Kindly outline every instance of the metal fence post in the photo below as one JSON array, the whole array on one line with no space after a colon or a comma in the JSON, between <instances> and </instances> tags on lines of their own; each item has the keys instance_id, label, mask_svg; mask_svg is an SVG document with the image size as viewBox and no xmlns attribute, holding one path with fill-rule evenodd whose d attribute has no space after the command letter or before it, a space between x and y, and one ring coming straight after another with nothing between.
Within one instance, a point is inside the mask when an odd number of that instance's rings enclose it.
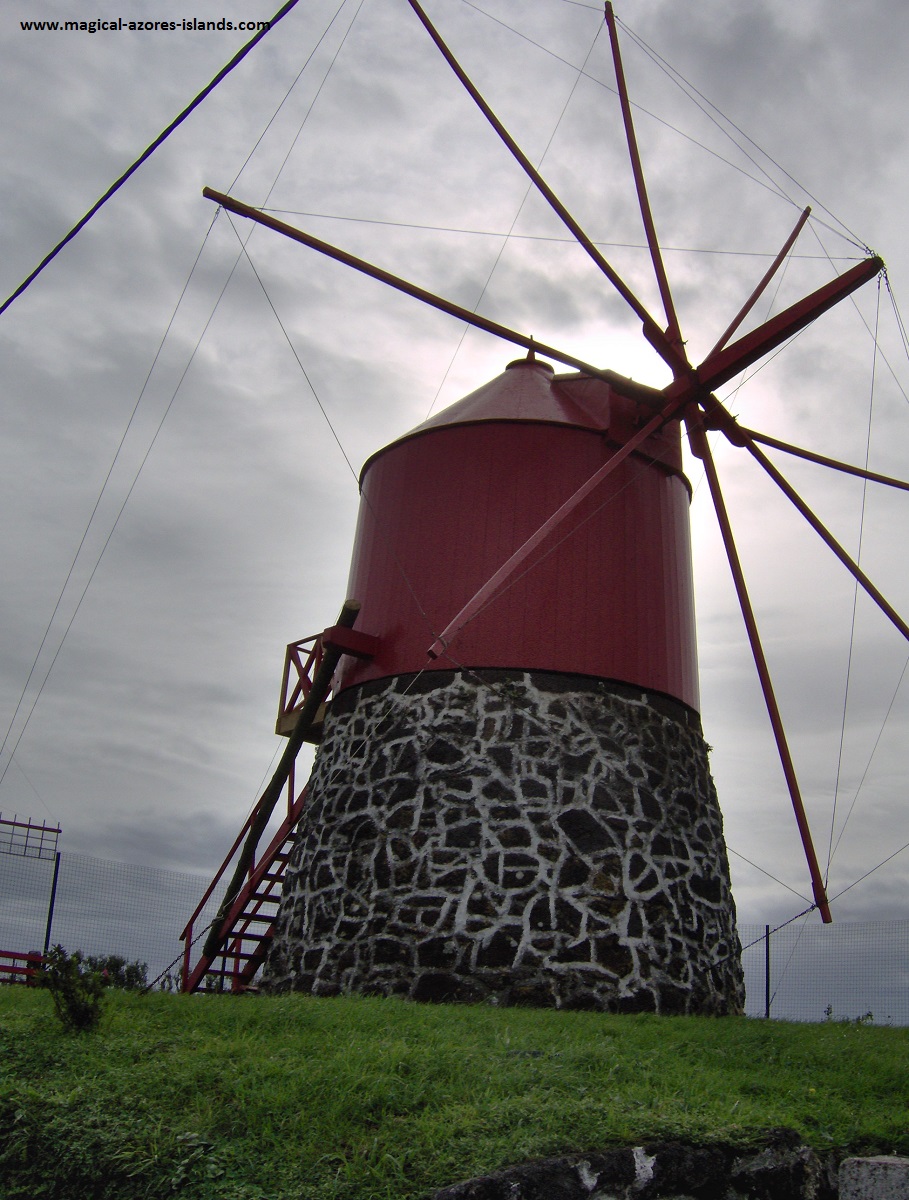
<instances>
[{"instance_id":1,"label":"metal fence post","mask_svg":"<svg viewBox=\"0 0 909 1200\"><path fill-rule=\"evenodd\" d=\"M770 937L770 926L765 924L765 932L764 936L765 950L765 1018L770 1019L771 997L771 986L770 982L771 976Z\"/></svg>"},{"instance_id":2,"label":"metal fence post","mask_svg":"<svg viewBox=\"0 0 909 1200\"><path fill-rule=\"evenodd\" d=\"M55 861L46 927L43 952L46 957L50 943L51 932L59 874L61 852L57 851L55 854Z\"/></svg>"}]
</instances>

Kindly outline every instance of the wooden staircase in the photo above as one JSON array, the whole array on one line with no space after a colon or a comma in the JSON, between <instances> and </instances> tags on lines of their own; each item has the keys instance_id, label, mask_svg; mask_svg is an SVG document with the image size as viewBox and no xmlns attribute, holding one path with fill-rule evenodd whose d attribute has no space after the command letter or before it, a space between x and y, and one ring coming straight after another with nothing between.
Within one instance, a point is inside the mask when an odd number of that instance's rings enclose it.
<instances>
[{"instance_id":1,"label":"wooden staircase","mask_svg":"<svg viewBox=\"0 0 909 1200\"><path fill-rule=\"evenodd\" d=\"M208 925L195 938L192 932L202 912L234 857L256 815L254 810L181 935L185 945L181 990L188 993L200 990L242 992L248 990L264 961L271 943L287 864L293 845L294 831L304 808L307 791L305 786L288 808L286 816L269 844L251 870L218 931L218 951L208 956L203 950L193 963L193 945L207 933Z\"/></svg>"},{"instance_id":2,"label":"wooden staircase","mask_svg":"<svg viewBox=\"0 0 909 1200\"><path fill-rule=\"evenodd\" d=\"M184 946L181 991L194 992L201 989L240 992L250 989L271 945L286 868L307 793L305 786L294 800L294 764L304 740L319 743L327 698L331 691L334 672L343 654L368 660L376 653L378 638L353 629L361 605L354 599L345 600L337 624L287 647L276 731L289 739L276 770L181 935ZM257 848L285 786L287 790L287 814L266 850L256 859ZM215 922L208 921L196 935L194 931L231 863L234 869L224 890L232 902L221 901ZM202 941L202 949L196 952L196 943Z\"/></svg>"}]
</instances>

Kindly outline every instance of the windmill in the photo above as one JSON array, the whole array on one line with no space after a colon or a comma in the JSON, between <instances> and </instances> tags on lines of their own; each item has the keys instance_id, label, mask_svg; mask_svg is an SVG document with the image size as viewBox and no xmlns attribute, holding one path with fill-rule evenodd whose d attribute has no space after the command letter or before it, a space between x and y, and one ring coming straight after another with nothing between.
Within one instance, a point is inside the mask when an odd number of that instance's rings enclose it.
<instances>
[{"instance_id":1,"label":"windmill","mask_svg":"<svg viewBox=\"0 0 909 1200\"><path fill-rule=\"evenodd\" d=\"M676 459L679 421L704 463L805 852L815 901L825 921L831 919L826 892L705 432L717 430L760 462L905 637L906 626L760 450L763 437L736 424L714 392L882 270L873 256L742 338L734 334L785 258L807 217L805 212L773 264L702 364L689 363L647 198L611 7L606 11L632 168L666 324L651 315L581 230L477 92L417 3L410 4L448 62L538 190L642 322L644 336L672 371L673 382L660 392L632 385L609 372L492 322L208 188L208 198L524 349L529 355L461 404L371 458L362 476L365 501L350 593L365 605L354 637L352 607L321 641L335 656L348 655L334 680L334 698L307 805L287 811L299 827L269 972L274 983L322 991L368 989L431 999L457 998L670 1011L733 1011L742 1003L725 857L699 726L688 719L697 708L685 556L687 534L656 495L685 488ZM596 444L604 461L575 477L556 466L561 495L542 497L543 512L526 514L524 532L484 543L487 560L460 574L460 591L420 580L441 607L430 612L401 559L404 547L382 508L407 486L407 472L429 484L438 517L458 500L439 485L448 443L469 429L475 441L461 448L467 460L487 455L486 479L492 479L519 433L564 444L558 464L581 461L567 440ZM631 579L617 608L581 612L558 629L559 652L539 648L548 628L543 614L523 640L513 637L516 611L529 611L532 586L557 564L570 569L578 530L615 517L633 465L644 461L654 492L607 531L635 529L649 514L660 553L675 559L668 584L655 566L625 568ZM570 747L546 786L540 772L561 732L572 745L580 731L539 707L540 676L558 676L585 733L597 725L612 744L636 705L635 738L677 739L681 727L694 728L696 764L656 780L646 801L636 776L622 775L614 751L601 745L596 761L611 762L606 779L572 771ZM480 821L464 817L465 794L474 817L483 805L477 791L452 786L489 694L551 735L511 776L512 797L487 796ZM392 578L421 609L429 635L402 650ZM610 644L604 659L571 656L590 620ZM513 802L531 779L547 793L529 827ZM363 759L383 743L404 754L384 775L364 771ZM492 717L487 745L475 748L471 779L509 736ZM419 832L419 819L435 803L430 835L409 854L399 831ZM447 776L430 765L445 723L452 726ZM668 619L673 630L655 668L643 652ZM672 806L684 850L663 848L665 812ZM630 597L658 581L666 595L637 609ZM505 477L519 477L522 462L549 463L526 446ZM311 731L313 711L297 721L289 750ZM431 739L414 758L405 752L423 727ZM388 807L390 789L406 777L417 782ZM302 670L308 707L313 710L320 691ZM431 520L422 540L428 554L441 530ZM557 377L536 355L575 370ZM637 650L620 661L618 631ZM604 721L604 695L624 712ZM408 463L432 445L439 461ZM551 577L536 595L537 605L558 586ZM339 841L322 844L319 829L340 831ZM681 795L694 797L689 815L677 813ZM708 840L690 840L707 815ZM620 569L627 552L608 562L606 576ZM509 595L515 610L502 619L501 597ZM425 494L409 492L408 503L423 508ZM388 828L377 815L377 805L397 823ZM608 829L609 818L624 825L621 838ZM466 506L463 521L477 520L477 507ZM363 901L384 893L379 910ZM414 639L428 632L411 618ZM403 713L415 693L421 703Z\"/></svg>"}]
</instances>

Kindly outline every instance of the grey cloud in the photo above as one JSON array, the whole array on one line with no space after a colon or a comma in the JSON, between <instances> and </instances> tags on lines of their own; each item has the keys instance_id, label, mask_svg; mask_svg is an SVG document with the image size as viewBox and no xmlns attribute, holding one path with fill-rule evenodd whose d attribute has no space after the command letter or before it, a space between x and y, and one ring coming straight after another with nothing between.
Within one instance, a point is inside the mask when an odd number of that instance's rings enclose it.
<instances>
[{"instance_id":1,"label":"grey cloud","mask_svg":"<svg viewBox=\"0 0 909 1200\"><path fill-rule=\"evenodd\" d=\"M344 594L357 488L248 265L241 263L198 351L17 753L42 802L13 767L0 794L3 810L51 808L71 848L163 866L211 870L240 824L277 745L272 730L284 643L331 623ZM332 13L330 4L299 5L0 322L5 378L0 427L3 581L0 697L10 716L79 537L179 293L215 212L200 187L227 187ZM652 0L618 13L890 261L897 293L907 257L904 230L907 17L899 4L857 5L831 19L827 5L687 6ZM527 184L417 28L392 4L365 5L269 203L351 217L507 232ZM241 43L240 35L110 39L21 33L17 17L3 27L4 175L3 281L10 291L58 237ZM470 332L444 381L461 326L260 230L250 252L353 465L422 420L440 385L444 404L482 384L520 352ZM530 155L540 156L558 124L543 172L595 240L643 241L614 96L584 79L562 115L573 82L570 70L467 8L436 5L433 14ZM767 258L683 254L692 247L775 253L797 211L641 113L636 119L660 238L681 251L666 256L691 353L705 353L763 271ZM718 457L771 646L783 656L784 702L821 826L829 819L831 721L845 649L836 632L850 594L809 580L816 560L750 465L725 451ZM701 511L705 488L692 461L705 730L711 744L731 841L803 888L805 873L716 537ZM856 461L863 455L871 346L848 305L821 320L732 400L748 424ZM575 248L515 240L494 272L482 309L530 334L606 359L638 336L638 325ZM499 250L494 239L299 218L307 229L472 306ZM236 240L223 213L216 223L140 410L91 549L96 554L236 256ZM851 826L841 852L853 878L888 854L899 835L900 712L897 705L867 788L880 815ZM855 664L849 782L895 684L901 646L873 625ZM340 39L333 34L236 185L239 196L262 203ZM581 66L602 17L576 6L490 4L490 11ZM633 98L740 165L747 162L625 39ZM906 460L905 402L879 362L871 463L898 475ZM889 546L906 508L873 498L864 552L904 611L907 581ZM785 918L799 902L750 868L734 867L744 919ZM856 543L856 494L785 464L821 512ZM606 253L656 312L659 302L645 251L615 247ZM827 263L797 259L786 269L777 308L832 274ZM905 915L899 859L875 891L882 912ZM543 205L531 197L515 228L528 234L561 232ZM603 31L588 69L611 83ZM868 891L853 889L844 912L874 915ZM640 356L630 373L663 383L654 355ZM820 227L821 241L839 254L844 244ZM798 249L824 253L807 232ZM885 352L900 361L891 325ZM271 15L257 0L244 17Z\"/></svg>"}]
</instances>

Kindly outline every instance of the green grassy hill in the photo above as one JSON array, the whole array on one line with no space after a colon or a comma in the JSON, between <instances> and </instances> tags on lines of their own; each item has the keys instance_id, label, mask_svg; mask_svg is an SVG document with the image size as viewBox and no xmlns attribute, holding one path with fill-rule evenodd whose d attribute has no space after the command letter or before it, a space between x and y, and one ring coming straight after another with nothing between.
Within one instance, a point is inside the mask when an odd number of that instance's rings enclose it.
<instances>
[{"instance_id":1,"label":"green grassy hill","mask_svg":"<svg viewBox=\"0 0 909 1200\"><path fill-rule=\"evenodd\" d=\"M800 1025L744 1019L625 1017L519 1009L415 1005L391 1000L109 994L101 1026L94 1034L65 1034L46 992L3 986L0 990L0 1197L115 1198L174 1196L226 1200L416 1200L447 1184L530 1158L659 1140L752 1143L771 1128L790 1127L818 1151L909 1153L909 1029L838 1023Z\"/></svg>"}]
</instances>

